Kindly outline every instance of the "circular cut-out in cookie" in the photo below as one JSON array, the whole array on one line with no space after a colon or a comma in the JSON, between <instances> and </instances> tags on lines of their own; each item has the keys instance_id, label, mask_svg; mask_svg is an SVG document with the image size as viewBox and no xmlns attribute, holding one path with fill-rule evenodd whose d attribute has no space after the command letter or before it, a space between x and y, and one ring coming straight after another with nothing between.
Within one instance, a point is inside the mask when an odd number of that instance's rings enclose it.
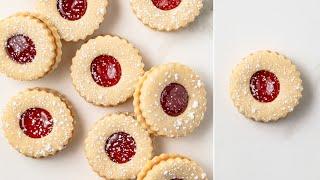
<instances>
[{"instance_id":1,"label":"circular cut-out in cookie","mask_svg":"<svg viewBox=\"0 0 320 180\"><path fill-rule=\"evenodd\" d=\"M57 92L52 90L41 88L32 89L26 90L11 98L6 107L2 119L3 129L5 137L6 137L11 145L22 154L29 157L38 158L46 157L52 155L61 150L68 144L72 136L74 128L74 119L70 104L64 97Z\"/></svg>"},{"instance_id":2,"label":"circular cut-out in cookie","mask_svg":"<svg viewBox=\"0 0 320 180\"><path fill-rule=\"evenodd\" d=\"M124 102L132 96L136 85L139 79L144 74L144 65L142 62L142 58L139 54L138 50L125 40L115 36L100 36L95 39L89 41L80 48L73 59L71 69L71 76L75 87L79 94L88 101L96 105L107 106L112 106Z\"/></svg>"},{"instance_id":3,"label":"circular cut-out in cookie","mask_svg":"<svg viewBox=\"0 0 320 180\"><path fill-rule=\"evenodd\" d=\"M204 85L199 76L191 69L183 64L171 63L158 66L153 68L144 75L140 80L134 94L134 108L137 115L137 119L142 123L144 127L148 128L150 133L163 136L174 137L185 136L193 131L200 123L204 116L206 109L206 91Z\"/></svg>"},{"instance_id":4,"label":"circular cut-out in cookie","mask_svg":"<svg viewBox=\"0 0 320 180\"><path fill-rule=\"evenodd\" d=\"M147 131L135 120L133 116L125 114L112 114L104 117L96 123L88 135L85 141L85 150L86 156L93 170L106 179L135 179L137 175L151 157L153 148L151 139Z\"/></svg>"},{"instance_id":5,"label":"circular cut-out in cookie","mask_svg":"<svg viewBox=\"0 0 320 180\"><path fill-rule=\"evenodd\" d=\"M2 47L0 50L0 58L2 62L0 65L0 71L7 76L17 80L32 80L39 79L55 69L61 60L61 44L59 35L54 27L44 19L36 14L28 13L19 13L1 21L0 24L1 29L0 36L0 40Z\"/></svg>"},{"instance_id":6,"label":"circular cut-out in cookie","mask_svg":"<svg viewBox=\"0 0 320 180\"><path fill-rule=\"evenodd\" d=\"M292 62L284 56L276 52L268 51L258 51L258 52L251 54L242 60L233 70L230 81L230 95L233 101L234 105L238 108L239 112L243 114L247 117L255 120L264 122L275 121L286 116L289 112L293 111L294 107L299 104L299 100L302 96L302 81L300 77L300 73Z\"/></svg>"},{"instance_id":7,"label":"circular cut-out in cookie","mask_svg":"<svg viewBox=\"0 0 320 180\"><path fill-rule=\"evenodd\" d=\"M57 27L59 33L62 38L67 41L77 41L81 39L85 39L87 36L92 34L98 28L100 24L103 20L106 13L106 9L108 4L108 0L38 0L37 5L37 11L42 14Z\"/></svg>"},{"instance_id":8,"label":"circular cut-out in cookie","mask_svg":"<svg viewBox=\"0 0 320 180\"><path fill-rule=\"evenodd\" d=\"M158 156L155 157L147 163L143 169L139 174L137 180L150 180L159 179L178 180L182 179L183 180L192 180L196 179L201 180L206 180L208 179L206 174L198 164L188 158L184 157L180 155L172 154L162 154Z\"/></svg>"},{"instance_id":9,"label":"circular cut-out in cookie","mask_svg":"<svg viewBox=\"0 0 320 180\"><path fill-rule=\"evenodd\" d=\"M200 14L200 11L203 6L202 0L131 0L131 5L134 12L139 19L145 24L154 29L162 31L172 31L186 26L190 23L194 21L196 17Z\"/></svg>"}]
</instances>

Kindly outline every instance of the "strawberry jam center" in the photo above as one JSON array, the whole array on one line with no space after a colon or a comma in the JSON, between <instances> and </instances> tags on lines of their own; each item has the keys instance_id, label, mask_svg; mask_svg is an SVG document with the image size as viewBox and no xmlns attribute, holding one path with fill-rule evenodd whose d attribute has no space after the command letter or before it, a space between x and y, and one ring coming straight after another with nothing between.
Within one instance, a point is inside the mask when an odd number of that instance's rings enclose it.
<instances>
[{"instance_id":1,"label":"strawberry jam center","mask_svg":"<svg viewBox=\"0 0 320 180\"><path fill-rule=\"evenodd\" d=\"M41 138L46 136L52 131L53 125L53 121L52 117L50 113L44 109L40 108L29 108L20 116L20 120L19 123L20 127L24 133L28 136L32 138Z\"/></svg>"},{"instance_id":2,"label":"strawberry jam center","mask_svg":"<svg viewBox=\"0 0 320 180\"><path fill-rule=\"evenodd\" d=\"M173 178L175 179L170 179L173 180L184 180L179 178Z\"/></svg>"},{"instance_id":3,"label":"strawberry jam center","mask_svg":"<svg viewBox=\"0 0 320 180\"><path fill-rule=\"evenodd\" d=\"M109 87L116 85L119 81L121 77L122 71L121 73L121 68L120 64L114 57L107 55L100 55L93 60L91 64L91 72L93 80L100 86Z\"/></svg>"},{"instance_id":4,"label":"strawberry jam center","mask_svg":"<svg viewBox=\"0 0 320 180\"><path fill-rule=\"evenodd\" d=\"M130 161L135 154L136 152L136 144L134 138L130 135L124 132L118 132L113 134L106 140L105 150L111 160L116 163L122 164L127 162Z\"/></svg>"},{"instance_id":5,"label":"strawberry jam center","mask_svg":"<svg viewBox=\"0 0 320 180\"><path fill-rule=\"evenodd\" d=\"M159 9L167 11L165 10L171 10L177 7L178 7L182 0L152 0L153 4Z\"/></svg>"},{"instance_id":6,"label":"strawberry jam center","mask_svg":"<svg viewBox=\"0 0 320 180\"><path fill-rule=\"evenodd\" d=\"M186 109L188 105L188 97L189 99L188 93L185 88L185 87L180 84L176 83L171 83L165 87L161 94L160 101L162 107L165 113L171 116L177 116L183 113Z\"/></svg>"},{"instance_id":7,"label":"strawberry jam center","mask_svg":"<svg viewBox=\"0 0 320 180\"><path fill-rule=\"evenodd\" d=\"M260 102L272 102L278 96L280 89L280 84L278 79L274 73L264 70L260 70L253 74L250 80L250 87L251 93L254 98Z\"/></svg>"},{"instance_id":8,"label":"strawberry jam center","mask_svg":"<svg viewBox=\"0 0 320 180\"><path fill-rule=\"evenodd\" d=\"M87 0L57 0L57 8L61 16L65 19L72 21L78 20L86 13L87 7Z\"/></svg>"},{"instance_id":9,"label":"strawberry jam center","mask_svg":"<svg viewBox=\"0 0 320 180\"><path fill-rule=\"evenodd\" d=\"M10 58L14 61L20 64L23 64L32 62L36 55L36 49L34 44L32 40L27 36L20 34L12 36L8 39L5 45L6 51Z\"/></svg>"}]
</instances>

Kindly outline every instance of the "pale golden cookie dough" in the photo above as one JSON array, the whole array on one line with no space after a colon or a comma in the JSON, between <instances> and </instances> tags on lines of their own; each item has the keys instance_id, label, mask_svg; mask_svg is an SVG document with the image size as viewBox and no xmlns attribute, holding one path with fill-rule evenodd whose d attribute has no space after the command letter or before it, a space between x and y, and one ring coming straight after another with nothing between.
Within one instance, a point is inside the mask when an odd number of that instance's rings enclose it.
<instances>
[{"instance_id":1,"label":"pale golden cookie dough","mask_svg":"<svg viewBox=\"0 0 320 180\"><path fill-rule=\"evenodd\" d=\"M190 23L194 21L196 17L200 14L200 11L203 6L202 0L182 0L180 4L176 8L169 10L163 10L159 9L155 6L151 0L131 0L131 6L134 12L139 19L146 25L154 29L161 31L172 31L186 26Z\"/></svg>"},{"instance_id":2,"label":"pale golden cookie dough","mask_svg":"<svg viewBox=\"0 0 320 180\"><path fill-rule=\"evenodd\" d=\"M196 163L188 158L184 157L180 155L172 154L162 154L159 156L155 157L147 163L143 169L139 174L137 180L169 180L177 178L179 179L188 180L196 180L194 179L202 180L206 180L208 179L206 175L200 166Z\"/></svg>"},{"instance_id":3,"label":"pale golden cookie dough","mask_svg":"<svg viewBox=\"0 0 320 180\"><path fill-rule=\"evenodd\" d=\"M206 91L204 85L199 76L190 68L184 65L176 63L171 63L165 64L153 68L144 75L140 80L134 94L134 110L137 116L138 121L146 128L148 128L150 133L161 136L174 137L185 136L191 133L195 128L199 126L206 110L206 106L207 102L206 97ZM160 97L163 89L171 83L178 83L184 86L189 96L187 108L183 113L177 116L171 116L165 113L160 103Z\"/></svg>"},{"instance_id":4,"label":"pale golden cookie dough","mask_svg":"<svg viewBox=\"0 0 320 180\"><path fill-rule=\"evenodd\" d=\"M268 51L258 51L243 59L233 70L230 81L230 95L233 102L239 111L241 113L247 117L257 121L269 122L270 121L276 121L281 118L283 118L297 106L302 95L302 81L300 77L300 73L292 62L284 56L276 52ZM266 103L260 102L253 97L250 90L250 80L253 74L261 70L266 70L275 74L279 81L280 85L280 91L277 97L271 102Z\"/></svg>"},{"instance_id":5,"label":"pale golden cookie dough","mask_svg":"<svg viewBox=\"0 0 320 180\"><path fill-rule=\"evenodd\" d=\"M26 13L19 13L0 21L0 26L2 30L0 33L0 43L5 44L10 37L14 35L20 34L28 36L33 42L35 46L36 52L34 59L30 63L20 64L11 59L8 55L4 46L0 50L0 59L3 61L0 65L0 71L7 76L17 80L33 80L41 78L56 68L61 60L61 53L62 55L60 38L55 28L49 23L36 14L30 13L24 12Z\"/></svg>"},{"instance_id":6,"label":"pale golden cookie dough","mask_svg":"<svg viewBox=\"0 0 320 180\"><path fill-rule=\"evenodd\" d=\"M80 48L73 59L71 67L71 76L75 87L79 94L89 102L101 106L113 106L118 104L124 102L133 95L137 83L139 79L144 73L144 65L138 49L137 49L127 41L116 36L108 36L100 36L94 39L90 40ZM90 66L93 60L100 55L109 55L114 57L120 63L122 75L119 82L113 86L109 87L100 86L100 85L96 83L92 77Z\"/></svg>"},{"instance_id":7,"label":"pale golden cookie dough","mask_svg":"<svg viewBox=\"0 0 320 180\"><path fill-rule=\"evenodd\" d=\"M74 129L74 117L73 117L70 103L60 94L56 91L43 88L35 88L33 89L29 89L21 92L9 101L4 111L2 118L2 123L4 134L11 146L24 155L30 157L37 158L41 158L53 155L65 148L71 139ZM24 134L19 125L19 120L22 113L26 110L35 107L46 109L51 114L53 121L53 127L51 132L47 135L41 138L32 138Z\"/></svg>"},{"instance_id":8,"label":"pale golden cookie dough","mask_svg":"<svg viewBox=\"0 0 320 180\"><path fill-rule=\"evenodd\" d=\"M85 141L85 153L90 165L94 171L98 173L102 177L109 179L134 179L150 158L151 158L153 149L151 139L147 131L135 120L133 116L126 114L120 113L118 114L111 114L104 117L100 120L96 122L94 126L89 133ZM134 138L136 145L136 152L132 159L126 163L120 164L113 162L105 151L105 147L106 141L108 137L117 132L124 132L130 135Z\"/></svg>"},{"instance_id":9,"label":"pale golden cookie dough","mask_svg":"<svg viewBox=\"0 0 320 180\"><path fill-rule=\"evenodd\" d=\"M57 8L57 0L37 0L37 11L44 16L57 27L59 33L62 39L66 41L76 41L85 39L89 35L93 34L94 30L98 29L99 26L102 22L104 18L108 4L108 0L87 0L87 8L85 13L80 19L72 21L66 19L61 16Z\"/></svg>"}]
</instances>

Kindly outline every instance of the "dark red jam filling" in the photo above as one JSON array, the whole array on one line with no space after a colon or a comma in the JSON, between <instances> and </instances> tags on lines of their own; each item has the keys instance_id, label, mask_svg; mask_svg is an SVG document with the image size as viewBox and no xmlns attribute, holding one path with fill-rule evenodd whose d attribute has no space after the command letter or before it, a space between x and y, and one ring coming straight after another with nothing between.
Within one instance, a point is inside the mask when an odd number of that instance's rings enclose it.
<instances>
[{"instance_id":1,"label":"dark red jam filling","mask_svg":"<svg viewBox=\"0 0 320 180\"><path fill-rule=\"evenodd\" d=\"M278 79L274 73L264 70L260 70L253 74L250 80L250 88L252 96L257 100L261 102L272 102L278 96L280 89L280 84Z\"/></svg>"},{"instance_id":2,"label":"dark red jam filling","mask_svg":"<svg viewBox=\"0 0 320 180\"><path fill-rule=\"evenodd\" d=\"M28 108L20 117L20 119L19 123L20 127L24 133L28 136L32 138L41 138L46 136L52 131L53 125L53 120L51 115L47 110L40 108Z\"/></svg>"},{"instance_id":3,"label":"dark red jam filling","mask_svg":"<svg viewBox=\"0 0 320 180\"><path fill-rule=\"evenodd\" d=\"M130 135L124 132L118 132L113 134L106 140L105 150L111 160L116 163L122 164L127 162L131 160L135 154L136 152L136 144L134 138Z\"/></svg>"},{"instance_id":4,"label":"dark red jam filling","mask_svg":"<svg viewBox=\"0 0 320 180\"><path fill-rule=\"evenodd\" d=\"M97 84L101 86L108 87L110 87L116 85L119 81L121 77L122 72L120 63L113 57L108 55L100 55L93 60L91 64L91 71L92 77Z\"/></svg>"},{"instance_id":5,"label":"dark red jam filling","mask_svg":"<svg viewBox=\"0 0 320 180\"><path fill-rule=\"evenodd\" d=\"M165 10L171 10L177 7L178 7L182 0L152 0L153 4L159 9L167 11Z\"/></svg>"},{"instance_id":6,"label":"dark red jam filling","mask_svg":"<svg viewBox=\"0 0 320 180\"><path fill-rule=\"evenodd\" d=\"M173 180L184 180L179 178L173 178L175 179L170 179Z\"/></svg>"},{"instance_id":7,"label":"dark red jam filling","mask_svg":"<svg viewBox=\"0 0 320 180\"><path fill-rule=\"evenodd\" d=\"M57 0L57 8L61 16L65 19L72 21L78 20L86 13L87 7L87 0Z\"/></svg>"},{"instance_id":8,"label":"dark red jam filling","mask_svg":"<svg viewBox=\"0 0 320 180\"><path fill-rule=\"evenodd\" d=\"M178 116L183 113L186 109L188 105L188 97L189 99L188 93L185 88L185 87L180 84L176 83L171 83L165 87L161 94L160 101L162 107L165 113L171 116Z\"/></svg>"},{"instance_id":9,"label":"dark red jam filling","mask_svg":"<svg viewBox=\"0 0 320 180\"><path fill-rule=\"evenodd\" d=\"M20 64L23 64L32 62L36 55L36 50L35 45L31 39L27 36L20 34L18 34L13 36L8 39L5 45L6 51L10 58L16 62Z\"/></svg>"}]
</instances>

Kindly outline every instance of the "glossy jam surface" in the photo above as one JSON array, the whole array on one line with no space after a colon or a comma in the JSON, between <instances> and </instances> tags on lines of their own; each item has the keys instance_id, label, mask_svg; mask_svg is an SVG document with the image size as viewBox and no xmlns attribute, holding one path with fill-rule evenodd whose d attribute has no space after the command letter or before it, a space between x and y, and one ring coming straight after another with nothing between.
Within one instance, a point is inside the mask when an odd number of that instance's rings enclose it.
<instances>
[{"instance_id":1,"label":"glossy jam surface","mask_svg":"<svg viewBox=\"0 0 320 180\"><path fill-rule=\"evenodd\" d=\"M8 39L5 45L6 51L9 57L14 61L20 64L23 64L32 62L36 55L36 50L35 45L31 39L27 36L20 34L12 36Z\"/></svg>"},{"instance_id":2,"label":"glossy jam surface","mask_svg":"<svg viewBox=\"0 0 320 180\"><path fill-rule=\"evenodd\" d=\"M173 180L184 180L180 178L173 178L175 179L170 179Z\"/></svg>"},{"instance_id":3,"label":"glossy jam surface","mask_svg":"<svg viewBox=\"0 0 320 180\"><path fill-rule=\"evenodd\" d=\"M32 138L41 138L46 136L52 131L53 125L53 120L51 115L47 110L40 108L30 108L23 112L23 113L20 117L19 125L23 132L28 136Z\"/></svg>"},{"instance_id":4,"label":"glossy jam surface","mask_svg":"<svg viewBox=\"0 0 320 180\"><path fill-rule=\"evenodd\" d=\"M57 8L61 16L65 19L72 21L78 20L86 13L87 7L87 0L57 0Z\"/></svg>"},{"instance_id":5,"label":"glossy jam surface","mask_svg":"<svg viewBox=\"0 0 320 180\"><path fill-rule=\"evenodd\" d=\"M188 97L189 99L188 93L184 86L180 85L182 84L175 83L171 83L164 88L161 94L160 101L162 107L165 113L171 116L178 116L183 113L186 109L188 105Z\"/></svg>"},{"instance_id":6,"label":"glossy jam surface","mask_svg":"<svg viewBox=\"0 0 320 180\"><path fill-rule=\"evenodd\" d=\"M264 103L268 102L272 102L278 96L280 89L280 84L278 79L274 73L264 70L260 70L253 74L250 80L250 87L251 93L254 98L260 102L264 102Z\"/></svg>"},{"instance_id":7,"label":"glossy jam surface","mask_svg":"<svg viewBox=\"0 0 320 180\"><path fill-rule=\"evenodd\" d=\"M130 135L124 132L118 132L113 134L106 140L105 150L111 160L116 163L121 164L125 163L131 160L135 154L136 152L136 144L134 138Z\"/></svg>"},{"instance_id":8,"label":"glossy jam surface","mask_svg":"<svg viewBox=\"0 0 320 180\"><path fill-rule=\"evenodd\" d=\"M159 9L167 11L167 10L171 10L179 6L182 0L152 0L153 4Z\"/></svg>"},{"instance_id":9,"label":"glossy jam surface","mask_svg":"<svg viewBox=\"0 0 320 180\"><path fill-rule=\"evenodd\" d=\"M121 77L122 72L120 63L113 57L108 55L100 55L93 60L91 64L91 72L93 80L100 86L109 87L116 85L119 81Z\"/></svg>"}]
</instances>

